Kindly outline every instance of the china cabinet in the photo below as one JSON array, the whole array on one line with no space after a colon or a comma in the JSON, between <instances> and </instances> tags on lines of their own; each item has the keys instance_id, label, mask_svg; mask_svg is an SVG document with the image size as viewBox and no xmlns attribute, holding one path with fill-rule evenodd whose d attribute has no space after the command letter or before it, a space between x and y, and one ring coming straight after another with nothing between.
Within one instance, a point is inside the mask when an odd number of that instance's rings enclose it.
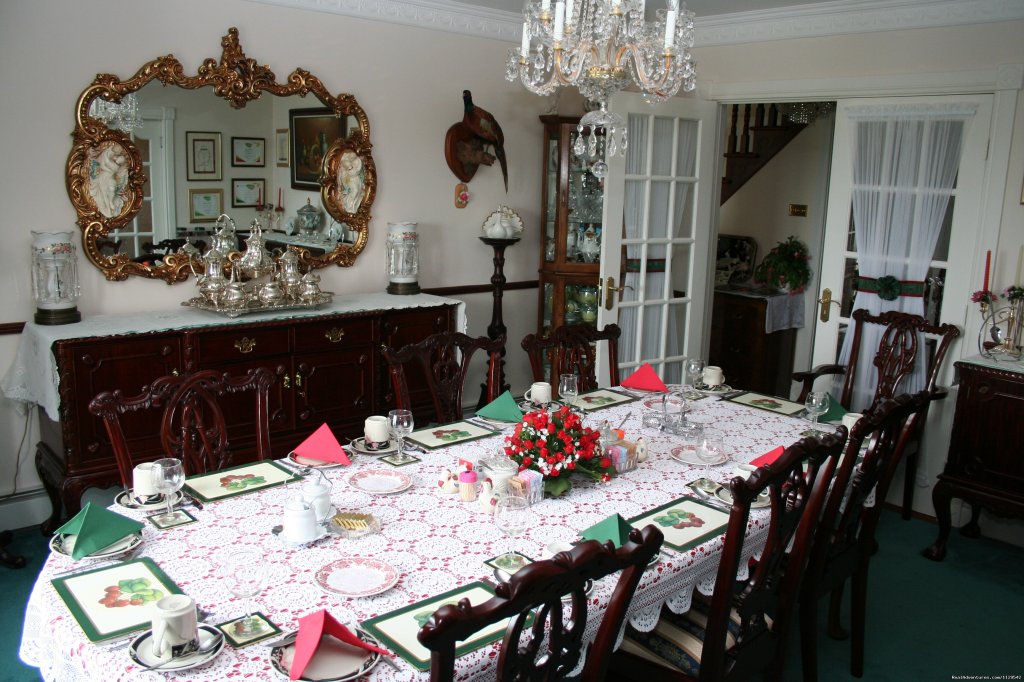
<instances>
[{"instance_id":1,"label":"china cabinet","mask_svg":"<svg viewBox=\"0 0 1024 682\"><path fill-rule=\"evenodd\" d=\"M36 455L36 468L55 508L47 527L55 527L63 516L78 512L82 492L88 487L117 485L120 477L103 423L88 411L89 401L101 391L119 389L133 395L154 378L173 373L214 369L238 375L258 366L268 367L278 376L269 400L271 446L275 457L284 455L323 423L328 423L339 438L351 438L361 434L365 416L385 413L393 403L392 391L380 350L382 344L400 347L436 332L462 329L464 320L457 301L435 297L407 297L395 303L350 305L345 297L338 297L332 310L306 312L288 316L226 319L220 322L197 319L196 325L147 331L141 319L135 332L58 337L50 344L59 390L59 420L50 419L48 410L40 406L41 436ZM224 397L220 402L229 428L232 464L244 463L256 457L252 406L241 395ZM155 411L125 423L126 438L134 459L141 462L160 457L159 416ZM416 416L429 422L432 405L424 377L414 374L407 377ZM404 299L426 299L413 306Z\"/></svg>"},{"instance_id":2,"label":"china cabinet","mask_svg":"<svg viewBox=\"0 0 1024 682\"><path fill-rule=\"evenodd\" d=\"M538 332L566 324L596 324L599 299L599 276L602 233L603 185L574 155L572 149L577 137L576 125L580 119L548 115L540 117L544 127L544 163L541 216L544 233L540 256L539 279Z\"/></svg>"}]
</instances>

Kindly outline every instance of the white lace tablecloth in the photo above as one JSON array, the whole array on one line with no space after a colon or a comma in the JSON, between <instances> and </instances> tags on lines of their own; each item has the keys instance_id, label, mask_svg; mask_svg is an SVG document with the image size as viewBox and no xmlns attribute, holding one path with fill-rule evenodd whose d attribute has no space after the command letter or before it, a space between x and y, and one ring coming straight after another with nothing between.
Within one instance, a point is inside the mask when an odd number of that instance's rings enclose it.
<instances>
[{"instance_id":1,"label":"white lace tablecloth","mask_svg":"<svg viewBox=\"0 0 1024 682\"><path fill-rule=\"evenodd\" d=\"M332 499L337 508L370 511L380 520L381 532L354 541L333 536L307 549L285 548L269 530L281 520L284 501L297 490L280 487L205 505L203 510L190 510L199 522L163 532L147 526L140 556L149 556L209 614L208 623L220 623L243 615L243 602L232 597L220 569L224 554L239 543L261 547L269 567L268 587L254 600L258 609L286 631L295 628L299 617L324 607L343 623L370 618L492 575L483 562L507 549L508 540L478 505L439 492L437 481L441 470L454 468L458 457L474 459L493 453L504 441L496 436L420 455L422 462L399 470L412 475L415 485L405 493L378 497L352 489L345 481L355 471L385 465L368 456L356 456L351 466L326 471L333 484ZM538 523L515 542L518 550L537 559L550 542L577 540L579 531L616 512L628 518L684 495L686 484L699 476L703 467L678 463L669 457L674 436L640 428L644 405L639 401L593 413L588 422L594 425L607 418L614 427L622 421L628 440L643 435L649 444L649 460L605 485L574 478L574 488L562 498L545 500L535 506ZM165 674L139 671L122 648L89 643L50 583L51 578L78 565L68 558L52 554L42 570L28 602L20 651L21 660L40 669L44 680L80 681L158 680ZM663 603L679 613L688 609L694 588L710 594L722 547L721 536L682 554L663 549L660 561L645 572L633 602L629 620L641 630L651 630ZM809 425L806 421L711 398L697 402L692 418L721 430L733 460L712 469L713 477L724 481L737 462L747 462L778 445L792 444ZM320 589L312 578L318 569L342 556L372 556L390 563L402 574L397 586L376 597L345 599ZM268 649L257 644L237 650L229 646L207 665L167 677L192 680L281 680L268 661ZM459 658L457 680L493 680L496 643ZM599 581L590 598L588 634L592 638L614 586L614 578ZM743 554L756 557L765 542L767 511L753 512ZM369 679L402 682L429 678L396 657L400 670L378 664Z\"/></svg>"}]
</instances>

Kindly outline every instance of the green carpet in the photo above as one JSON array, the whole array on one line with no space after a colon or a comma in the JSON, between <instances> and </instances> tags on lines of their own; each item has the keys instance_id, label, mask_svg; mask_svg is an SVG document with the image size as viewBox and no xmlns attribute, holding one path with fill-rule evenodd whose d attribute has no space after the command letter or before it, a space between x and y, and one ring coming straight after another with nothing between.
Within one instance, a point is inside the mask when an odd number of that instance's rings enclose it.
<instances>
[{"instance_id":1,"label":"green carpet","mask_svg":"<svg viewBox=\"0 0 1024 682\"><path fill-rule=\"evenodd\" d=\"M883 682L947 681L958 675L994 676L1024 674L1024 661L1019 652L1019 634L1011 624L1024 609L1024 549L986 539L970 540L953 531L945 560L939 564L923 558L919 552L935 540L937 526L920 521L902 522L895 513L885 512L878 534L879 551L873 558L869 580L865 669L863 680ZM29 565L21 570L0 569L0 662L0 682L39 681L38 671L21 663L17 656L20 641L24 606L48 548L36 526L16 531L12 550L27 557ZM819 679L823 682L854 680L849 671L849 641L833 641L823 634L819 635ZM802 679L797 631L792 631L785 680ZM819 627L825 623L824 610L819 617Z\"/></svg>"}]
</instances>

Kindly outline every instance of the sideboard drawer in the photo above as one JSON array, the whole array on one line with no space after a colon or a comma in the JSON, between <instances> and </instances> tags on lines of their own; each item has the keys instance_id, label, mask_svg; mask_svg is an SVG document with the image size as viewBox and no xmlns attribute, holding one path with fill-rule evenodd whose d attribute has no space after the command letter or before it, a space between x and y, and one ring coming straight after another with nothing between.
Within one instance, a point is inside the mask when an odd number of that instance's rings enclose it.
<instances>
[{"instance_id":1,"label":"sideboard drawer","mask_svg":"<svg viewBox=\"0 0 1024 682\"><path fill-rule=\"evenodd\" d=\"M369 344L375 339L375 331L376 323L374 319L364 318L350 318L316 322L296 326L294 343L296 352L312 352L327 351Z\"/></svg>"},{"instance_id":2,"label":"sideboard drawer","mask_svg":"<svg viewBox=\"0 0 1024 682\"><path fill-rule=\"evenodd\" d=\"M196 358L200 367L210 367L222 362L234 362L281 355L290 353L290 328L285 326L260 329L238 329L195 335Z\"/></svg>"}]
</instances>

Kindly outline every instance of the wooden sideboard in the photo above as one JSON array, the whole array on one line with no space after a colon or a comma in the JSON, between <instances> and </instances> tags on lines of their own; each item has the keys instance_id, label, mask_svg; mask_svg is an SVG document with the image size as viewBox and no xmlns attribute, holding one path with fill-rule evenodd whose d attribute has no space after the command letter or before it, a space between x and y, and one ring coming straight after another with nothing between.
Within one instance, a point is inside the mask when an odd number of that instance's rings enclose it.
<instances>
[{"instance_id":1,"label":"wooden sideboard","mask_svg":"<svg viewBox=\"0 0 1024 682\"><path fill-rule=\"evenodd\" d=\"M1024 517L1024 407L1024 374L1019 366L1014 369L967 361L955 363L960 378L947 462L933 490L933 502L939 526L938 539L924 553L926 557L940 562L946 555L946 545L951 529L951 502L953 498L961 499L973 506L971 519L960 531L967 537L979 537L978 517L982 508L1001 516Z\"/></svg>"},{"instance_id":2,"label":"wooden sideboard","mask_svg":"<svg viewBox=\"0 0 1024 682\"><path fill-rule=\"evenodd\" d=\"M754 391L788 398L791 389L796 329L786 329L770 333L766 333L767 298L715 291L710 341L709 364L722 367L728 384L734 388Z\"/></svg>"},{"instance_id":3,"label":"wooden sideboard","mask_svg":"<svg viewBox=\"0 0 1024 682\"><path fill-rule=\"evenodd\" d=\"M102 391L119 389L132 396L158 376L213 368L239 376L255 366L269 367L278 378L270 397L270 430L273 453L282 456L325 421L340 438L361 435L364 417L387 412L394 399L380 350L382 345L401 346L459 326L456 301L432 297L437 305L344 312L250 322L242 318L218 324L175 330L57 339L51 346L59 379L60 421L53 421L40 406L41 440L36 450L36 468L55 510L43 529L51 532L62 519L78 511L83 490L120 484L119 475L103 424L88 411L89 400ZM228 422L232 465L255 459L254 410L247 395L225 397L222 405ZM145 461L161 457L158 416L137 414L125 428L134 460ZM410 376L410 386L416 418L429 420L432 410L424 379Z\"/></svg>"}]
</instances>

